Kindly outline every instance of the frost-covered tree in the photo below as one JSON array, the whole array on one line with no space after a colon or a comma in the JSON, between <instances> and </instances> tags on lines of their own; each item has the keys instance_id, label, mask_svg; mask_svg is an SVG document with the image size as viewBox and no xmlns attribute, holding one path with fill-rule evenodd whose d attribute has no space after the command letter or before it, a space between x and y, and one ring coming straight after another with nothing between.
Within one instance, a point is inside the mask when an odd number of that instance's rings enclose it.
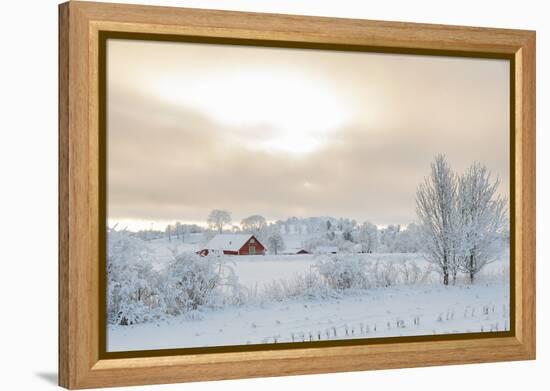
<instances>
[{"instance_id":1,"label":"frost-covered tree","mask_svg":"<svg viewBox=\"0 0 550 391\"><path fill-rule=\"evenodd\" d=\"M379 240L380 244L381 252L387 252L389 253L396 252L396 243L400 234L401 230L401 225L389 225L379 231Z\"/></svg>"},{"instance_id":2,"label":"frost-covered tree","mask_svg":"<svg viewBox=\"0 0 550 391\"><path fill-rule=\"evenodd\" d=\"M450 275L455 283L458 271L466 273L472 283L483 267L497 258L500 254L499 246L507 228L507 200L496 195L499 182L492 180L490 171L483 165L476 163L469 167L463 175L458 176L453 173L443 156L439 154L432 165L431 174L419 188L417 192L417 214L420 221L419 231L422 250L427 260L437 266L443 277L443 284L448 285Z\"/></svg>"},{"instance_id":3,"label":"frost-covered tree","mask_svg":"<svg viewBox=\"0 0 550 391\"><path fill-rule=\"evenodd\" d=\"M352 233L352 229L350 228L344 228L343 233L342 231L342 236L345 241L354 242L354 238Z\"/></svg>"},{"instance_id":4,"label":"frost-covered tree","mask_svg":"<svg viewBox=\"0 0 550 391\"><path fill-rule=\"evenodd\" d=\"M361 245L364 252L370 253L375 252L378 248L379 243L378 240L378 230L377 226L370 222L366 221L361 226L359 230L358 237L358 241Z\"/></svg>"},{"instance_id":5,"label":"frost-covered tree","mask_svg":"<svg viewBox=\"0 0 550 391\"><path fill-rule=\"evenodd\" d=\"M456 275L458 255L454 224L456 220L457 200L457 179L443 155L437 155L431 166L431 173L417 189L416 200L416 211L420 224L421 241L424 255L427 261L436 266L443 278L443 285L449 285L449 275Z\"/></svg>"},{"instance_id":6,"label":"frost-covered tree","mask_svg":"<svg viewBox=\"0 0 550 391\"><path fill-rule=\"evenodd\" d=\"M499 183L498 179L493 181L489 170L484 166L476 162L468 168L466 172L459 178L458 193L458 214L460 233L462 241L462 257L459 266L461 270L468 275L470 282L474 282L475 277L484 266L497 259L501 252L496 248L501 242L500 238L506 231L508 225L507 214L507 200L496 195Z\"/></svg>"},{"instance_id":7,"label":"frost-covered tree","mask_svg":"<svg viewBox=\"0 0 550 391\"><path fill-rule=\"evenodd\" d=\"M419 251L420 247L419 227L415 224L411 223L404 230L400 230L399 234L397 236L393 247L393 251L399 253L415 253Z\"/></svg>"},{"instance_id":8,"label":"frost-covered tree","mask_svg":"<svg viewBox=\"0 0 550 391\"><path fill-rule=\"evenodd\" d=\"M232 219L231 218L231 213L225 210L213 209L210 213L207 219L207 222L211 229L217 230L220 235L223 231L223 227L231 223Z\"/></svg>"},{"instance_id":9,"label":"frost-covered tree","mask_svg":"<svg viewBox=\"0 0 550 391\"><path fill-rule=\"evenodd\" d=\"M267 246L268 244L268 249L275 254L277 254L277 253L285 248L285 244L282 236L278 233L273 233L268 237Z\"/></svg>"},{"instance_id":10,"label":"frost-covered tree","mask_svg":"<svg viewBox=\"0 0 550 391\"><path fill-rule=\"evenodd\" d=\"M242 220L241 223L242 230L257 236L262 234L267 226L266 220L263 216L259 215L252 215Z\"/></svg>"}]
</instances>

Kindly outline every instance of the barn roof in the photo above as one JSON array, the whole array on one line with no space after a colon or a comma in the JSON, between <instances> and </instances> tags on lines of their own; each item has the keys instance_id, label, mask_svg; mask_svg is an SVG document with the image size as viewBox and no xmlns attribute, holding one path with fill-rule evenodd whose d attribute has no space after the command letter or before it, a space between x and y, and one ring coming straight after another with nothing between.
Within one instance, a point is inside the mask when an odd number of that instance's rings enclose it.
<instances>
[{"instance_id":1,"label":"barn roof","mask_svg":"<svg viewBox=\"0 0 550 391\"><path fill-rule=\"evenodd\" d=\"M218 234L209 241L206 248L213 250L224 250L237 251L254 235L248 234Z\"/></svg>"}]
</instances>

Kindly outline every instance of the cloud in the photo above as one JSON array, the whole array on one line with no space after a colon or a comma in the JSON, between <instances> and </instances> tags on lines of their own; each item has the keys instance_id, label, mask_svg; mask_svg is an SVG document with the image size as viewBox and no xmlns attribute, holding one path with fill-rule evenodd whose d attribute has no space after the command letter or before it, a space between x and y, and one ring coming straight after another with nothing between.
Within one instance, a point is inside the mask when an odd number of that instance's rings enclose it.
<instances>
[{"instance_id":1,"label":"cloud","mask_svg":"<svg viewBox=\"0 0 550 391\"><path fill-rule=\"evenodd\" d=\"M390 96L380 97L384 104L377 120L368 121L360 113L346 125L328 133L321 147L307 154L281 153L254 147L254 143L277 136L277 128L268 123L257 123L244 126L229 126L208 115L207 107L202 111L162 100L145 89L136 88L136 81L112 74L108 90L108 215L110 219L131 219L151 221L204 221L211 209L222 208L232 211L235 222L251 214L260 214L271 220L295 216L333 215L372 221L377 224L406 223L415 220L414 201L416 187L428 172L430 163L437 152L446 154L455 169L462 170L476 160L485 164L502 180L501 193L508 195L508 138L506 96L502 97L502 74L483 89L484 75L495 70L485 64L476 73L474 64L464 75L409 71L379 83L376 88ZM455 78L452 91L429 84L432 79L443 80ZM395 78L412 81L400 89L395 84ZM337 76L345 86L349 76ZM162 67L151 72L162 72Z\"/></svg>"}]
</instances>

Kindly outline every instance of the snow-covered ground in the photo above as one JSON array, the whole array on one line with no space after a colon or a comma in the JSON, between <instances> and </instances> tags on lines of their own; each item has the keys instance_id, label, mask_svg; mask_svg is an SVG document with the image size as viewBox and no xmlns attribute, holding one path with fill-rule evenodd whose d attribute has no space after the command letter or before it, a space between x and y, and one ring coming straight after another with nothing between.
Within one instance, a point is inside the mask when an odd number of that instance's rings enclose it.
<instances>
[{"instance_id":1,"label":"snow-covered ground","mask_svg":"<svg viewBox=\"0 0 550 391\"><path fill-rule=\"evenodd\" d=\"M483 332L509 330L509 284L497 279L491 282L474 285L452 286L446 287L438 285L381 288L373 289L362 294L326 300L302 300L241 307L232 307L203 313L200 320L190 320L184 317L178 317L168 321L128 326L108 326L108 351L119 351L252 344L311 341L340 339Z\"/></svg>"},{"instance_id":2,"label":"snow-covered ground","mask_svg":"<svg viewBox=\"0 0 550 391\"><path fill-rule=\"evenodd\" d=\"M255 286L260 287L274 280L287 280L299 274L303 274L309 272L315 260L313 255L305 254L307 255L281 255L249 256L233 257L234 261L232 267L239 278L239 282L245 286L251 288Z\"/></svg>"},{"instance_id":3,"label":"snow-covered ground","mask_svg":"<svg viewBox=\"0 0 550 391\"><path fill-rule=\"evenodd\" d=\"M233 267L239 278L239 282L244 285L251 288L256 286L260 287L274 281L291 279L293 277L300 274L302 275L313 270L312 267L316 260L317 256L312 254L294 255L268 255L262 256L246 256L234 257ZM369 261L394 262L415 261L419 266L427 267L426 262L416 254L361 254L360 256Z\"/></svg>"},{"instance_id":4,"label":"snow-covered ground","mask_svg":"<svg viewBox=\"0 0 550 391\"><path fill-rule=\"evenodd\" d=\"M340 339L442 334L505 330L509 328L509 288L507 263L501 260L485 268L474 285L464 284L446 287L442 286L436 273L419 285L406 285L372 289L342 294L334 294L328 298L296 298L280 301L263 299L245 305L203 310L191 317L186 315L155 322L127 326L109 325L107 336L107 351L120 351L215 346L329 340ZM316 255L297 255L233 256L230 263L241 284L250 291L260 291L274 282L289 281L296 277L315 271ZM157 263L156 267L163 268L173 257L172 249L177 246L177 252L196 250L197 243L168 242L165 238L148 243ZM391 263L412 262L425 271L430 267L418 254L394 254L361 254L368 262Z\"/></svg>"},{"instance_id":5,"label":"snow-covered ground","mask_svg":"<svg viewBox=\"0 0 550 391\"><path fill-rule=\"evenodd\" d=\"M250 288L259 288L274 281L287 280L299 274L304 274L311 271L317 255L311 254L282 254L276 255L268 254L264 255L235 256L231 258L231 264L239 279L239 283ZM200 234L191 239L187 238L187 242L182 242L175 240L159 239L148 242L149 247L151 248L158 263L157 267L161 268L173 258L173 252L189 251L194 252L199 250ZM429 268L428 264L419 254L411 253L375 253L371 254L361 254L360 256L371 262L413 262L421 268ZM505 275L506 267L503 262L496 262L488 265L480 274L483 276ZM285 241L299 247L297 244L304 241L304 237L299 235L284 235Z\"/></svg>"}]
</instances>

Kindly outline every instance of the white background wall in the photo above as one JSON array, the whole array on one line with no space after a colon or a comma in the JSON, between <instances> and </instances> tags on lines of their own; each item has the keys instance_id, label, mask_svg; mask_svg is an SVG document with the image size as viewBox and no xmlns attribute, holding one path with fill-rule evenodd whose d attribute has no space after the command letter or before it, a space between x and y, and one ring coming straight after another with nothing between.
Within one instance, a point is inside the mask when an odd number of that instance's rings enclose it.
<instances>
[{"instance_id":1,"label":"white background wall","mask_svg":"<svg viewBox=\"0 0 550 391\"><path fill-rule=\"evenodd\" d=\"M55 388L57 366L57 0L4 1L0 5L1 52L0 93L2 100L0 112L0 264L0 332L1 390L36 390ZM549 210L546 200L550 197L548 114L549 102L548 13L544 1L491 1L469 0L454 1L402 0L366 1L336 0L332 1L306 0L218 0L140 1L136 3L328 16L529 29L537 29L538 75L537 101L538 229L538 360L534 362L520 362L323 375L144 387L159 390L270 390L289 389L426 390L494 390L541 389L547 386L550 349L547 330L550 319L548 302Z\"/></svg>"}]
</instances>

